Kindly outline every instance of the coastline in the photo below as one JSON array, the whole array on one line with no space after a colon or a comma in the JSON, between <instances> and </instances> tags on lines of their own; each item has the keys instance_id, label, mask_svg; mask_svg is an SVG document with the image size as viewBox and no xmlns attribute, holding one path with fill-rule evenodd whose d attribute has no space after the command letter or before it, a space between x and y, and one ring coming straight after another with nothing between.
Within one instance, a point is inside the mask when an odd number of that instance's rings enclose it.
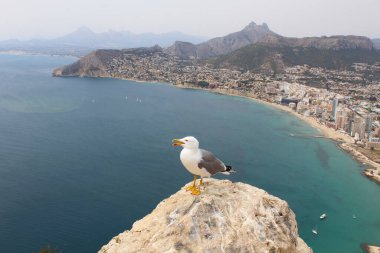
<instances>
[{"instance_id":1,"label":"coastline","mask_svg":"<svg viewBox=\"0 0 380 253\"><path fill-rule=\"evenodd\" d=\"M362 244L361 247L363 250L364 251L367 253L379 253L380 251L380 246L378 245L372 245L366 244Z\"/></svg>"},{"instance_id":2,"label":"coastline","mask_svg":"<svg viewBox=\"0 0 380 253\"><path fill-rule=\"evenodd\" d=\"M255 93L244 92L233 89L229 89L213 88L213 89L198 87L191 84L174 84L167 81L139 80L130 78L126 78L114 76L92 76L95 78L112 78L140 83L146 82L153 83L166 83L174 87L185 89L202 90L224 95L241 97L251 99L255 101L285 112L289 113L303 121L320 132L323 137L335 141L337 146L352 156L358 162L366 166L362 174L371 180L380 185L380 164L372 160L359 151L353 146L354 142L353 138L347 134L340 132L321 124L314 117L307 117L299 114L288 107L275 103L258 98Z\"/></svg>"},{"instance_id":3,"label":"coastline","mask_svg":"<svg viewBox=\"0 0 380 253\"><path fill-rule=\"evenodd\" d=\"M256 97L255 94L249 93L244 93L236 90L230 89L222 89L218 88L212 89L203 88L184 84L186 85L172 85L179 88L190 89L205 90L211 92L225 95L234 96L251 99L255 101L272 107L285 112L289 113L303 121L319 131L324 138L330 139L336 142L339 148L340 148L352 156L356 160L361 164L366 165L366 169L361 173L371 180L380 185L380 164L372 160L359 151L353 146L354 142L353 138L347 134L340 132L319 123L315 118L311 117L304 116L294 111L290 108L279 104L263 100Z\"/></svg>"}]
</instances>

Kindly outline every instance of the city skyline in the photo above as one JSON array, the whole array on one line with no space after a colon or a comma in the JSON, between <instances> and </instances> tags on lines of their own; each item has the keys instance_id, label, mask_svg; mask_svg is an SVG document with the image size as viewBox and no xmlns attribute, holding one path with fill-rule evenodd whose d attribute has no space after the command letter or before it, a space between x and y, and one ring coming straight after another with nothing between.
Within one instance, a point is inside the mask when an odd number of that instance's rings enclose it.
<instances>
[{"instance_id":1,"label":"city skyline","mask_svg":"<svg viewBox=\"0 0 380 253\"><path fill-rule=\"evenodd\" d=\"M0 40L13 39L25 40L35 38L44 38L48 39L62 36L75 30L82 26L88 27L95 32L104 32L109 30L122 31L129 31L135 33L154 33L158 34L175 31L212 38L238 31L252 21L258 24L267 23L272 31L284 36L297 37L343 35L360 35L372 38L380 38L380 32L378 28L380 22L377 16L377 11L380 7L380 2L373 0L354 0L348 1L338 0L332 1L322 0L317 2L309 0L266 1L258 0L240 0L232 2L210 0L206 1L195 0L187 3L173 0L154 1L150 0L138 1L104 0L92 1L86 0L78 1L68 0L64 2L58 1L35 0L35 1L16 0L5 3L5 8L0 9Z\"/></svg>"}]
</instances>

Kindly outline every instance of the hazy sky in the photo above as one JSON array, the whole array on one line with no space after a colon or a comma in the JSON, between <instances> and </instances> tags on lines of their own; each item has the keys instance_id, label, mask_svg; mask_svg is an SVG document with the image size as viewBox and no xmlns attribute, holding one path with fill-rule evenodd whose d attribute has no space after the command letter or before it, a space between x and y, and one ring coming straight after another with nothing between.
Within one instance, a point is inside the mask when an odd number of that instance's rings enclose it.
<instances>
[{"instance_id":1,"label":"hazy sky","mask_svg":"<svg viewBox=\"0 0 380 253\"><path fill-rule=\"evenodd\" d=\"M138 33L147 32L159 33L173 31L181 31L189 34L202 35L209 37L221 36L241 29L251 21L258 23L266 22L271 30L282 35L299 37L341 34L346 35L350 34L374 37L380 37L380 0L234 0L228 1L220 0L81 0L1 0L0 15L0 40L12 38L27 39L32 37L49 38L60 36L70 32L81 26L87 26L97 32L112 30L127 30Z\"/></svg>"}]
</instances>

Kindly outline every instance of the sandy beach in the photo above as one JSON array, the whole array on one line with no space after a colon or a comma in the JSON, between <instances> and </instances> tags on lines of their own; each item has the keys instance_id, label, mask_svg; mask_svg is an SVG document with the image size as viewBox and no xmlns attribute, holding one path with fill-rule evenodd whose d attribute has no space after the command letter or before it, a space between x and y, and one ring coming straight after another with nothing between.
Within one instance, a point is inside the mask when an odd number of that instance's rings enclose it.
<instances>
[{"instance_id":1,"label":"sandy beach","mask_svg":"<svg viewBox=\"0 0 380 253\"><path fill-rule=\"evenodd\" d=\"M258 98L254 93L243 92L233 89L227 89L215 88L211 89L198 87L194 86L191 84L177 84L167 83L173 86L179 88L199 90L203 90L211 92L230 96L234 96L251 99L255 101L275 108L282 111L289 113L298 118L302 120L319 131L324 138L327 138L337 142L337 145L345 151L349 153L353 158L364 165L366 165L366 169L363 171L363 175L367 176L370 179L379 184L380 184L380 164L372 160L356 149L354 145L354 139L346 133L328 127L318 122L315 118L311 117L304 116L296 112L290 108L286 106L271 102L266 101ZM110 77L113 78L117 78L122 80L126 80L138 82L153 82L151 81L136 80L127 78ZM109 78L108 76L103 78ZM153 83L159 83L157 81Z\"/></svg>"},{"instance_id":2,"label":"sandy beach","mask_svg":"<svg viewBox=\"0 0 380 253\"><path fill-rule=\"evenodd\" d=\"M302 120L311 126L315 128L326 138L336 141L340 148L349 153L354 159L367 166L363 174L380 185L380 164L370 159L356 149L354 145L354 139L346 133L341 132L337 130L330 128L318 122L315 118L311 117L304 116L299 114L290 108L286 106L262 100L257 98L254 94L248 93L244 93L236 90L230 89L222 89L218 88L214 89L209 89L197 87L190 85L173 85L176 87L190 89L195 89L204 90L216 93L233 96L237 96L245 98L253 99L257 102L264 104L286 112L291 114L296 117Z\"/></svg>"}]
</instances>

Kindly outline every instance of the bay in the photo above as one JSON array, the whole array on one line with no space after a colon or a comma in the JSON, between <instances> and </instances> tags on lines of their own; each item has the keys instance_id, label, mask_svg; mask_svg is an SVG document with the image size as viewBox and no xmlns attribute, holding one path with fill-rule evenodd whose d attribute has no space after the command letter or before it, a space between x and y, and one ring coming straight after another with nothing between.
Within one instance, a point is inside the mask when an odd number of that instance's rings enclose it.
<instances>
[{"instance_id":1,"label":"bay","mask_svg":"<svg viewBox=\"0 0 380 253\"><path fill-rule=\"evenodd\" d=\"M248 99L215 94L203 91L179 89L167 84L138 83L124 80L85 78L51 78L51 69L76 60L69 57L0 55L0 240L1 252L37 252L43 246L49 244L55 246L64 252L95 252L117 234L131 227L134 221L148 214L160 201L174 193L193 178L179 162L179 149L171 147L171 139L191 135L199 139L203 148L211 150L239 172L229 177L220 174L217 178L248 183L261 188L287 201L296 214L300 235L316 253L361 253L360 244L364 242L380 245L380 187L361 175L363 167L329 140L297 137L316 134L317 130L288 114ZM326 212L329 218L320 222L319 215ZM311 233L314 226L318 228L318 237Z\"/></svg>"}]
</instances>

